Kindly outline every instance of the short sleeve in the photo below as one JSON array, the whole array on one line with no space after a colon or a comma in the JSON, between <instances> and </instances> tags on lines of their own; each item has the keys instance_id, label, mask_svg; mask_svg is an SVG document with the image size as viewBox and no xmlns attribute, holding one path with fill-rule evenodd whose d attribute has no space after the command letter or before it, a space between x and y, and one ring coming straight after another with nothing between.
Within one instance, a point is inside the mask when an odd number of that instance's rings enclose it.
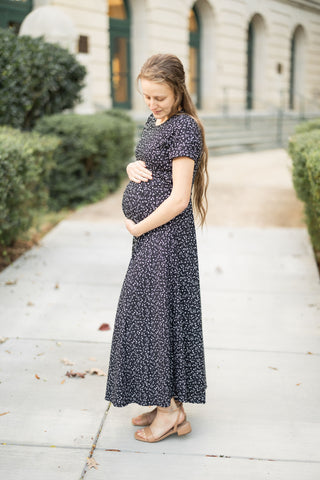
<instances>
[{"instance_id":1,"label":"short sleeve","mask_svg":"<svg viewBox=\"0 0 320 480\"><path fill-rule=\"evenodd\" d=\"M201 155L202 147L202 137L200 128L195 120L190 116L186 114L181 114L176 117L176 121L173 125L173 130L169 146L169 159L171 160L178 157L188 157L192 159L197 163Z\"/></svg>"}]
</instances>

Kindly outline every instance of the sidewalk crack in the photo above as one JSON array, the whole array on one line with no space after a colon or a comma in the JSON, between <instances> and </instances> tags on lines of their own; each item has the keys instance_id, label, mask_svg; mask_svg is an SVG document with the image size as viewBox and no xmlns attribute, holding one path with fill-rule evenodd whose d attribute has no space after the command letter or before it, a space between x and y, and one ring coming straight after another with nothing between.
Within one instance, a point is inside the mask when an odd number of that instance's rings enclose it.
<instances>
[{"instance_id":1,"label":"sidewalk crack","mask_svg":"<svg viewBox=\"0 0 320 480\"><path fill-rule=\"evenodd\" d=\"M106 419L111 405L110 401L104 413L101 421L96 435L94 439L88 456L87 455L87 459L91 459L95 450L100 435ZM83 480L88 470L88 466L86 462L81 474L80 479L78 480Z\"/></svg>"}]
</instances>

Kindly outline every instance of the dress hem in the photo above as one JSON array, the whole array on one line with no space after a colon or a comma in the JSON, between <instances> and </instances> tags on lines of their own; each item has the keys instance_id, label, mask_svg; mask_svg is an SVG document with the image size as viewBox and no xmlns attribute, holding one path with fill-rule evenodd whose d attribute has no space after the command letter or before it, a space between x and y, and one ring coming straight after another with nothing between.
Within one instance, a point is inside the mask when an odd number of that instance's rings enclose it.
<instances>
[{"instance_id":1,"label":"dress hem","mask_svg":"<svg viewBox=\"0 0 320 480\"><path fill-rule=\"evenodd\" d=\"M109 398L105 397L105 400L111 403L115 407L124 407L131 404L136 404L142 406L150 406L169 407L171 402L169 401L171 400L165 401L159 401L155 400L155 402L151 403L147 401L136 399L129 400L125 402L117 402L113 403ZM201 404L205 404L206 403L206 399L205 398L197 400L187 399L183 398L185 397L180 397L176 395L172 395L176 400L181 402L184 403Z\"/></svg>"}]
</instances>

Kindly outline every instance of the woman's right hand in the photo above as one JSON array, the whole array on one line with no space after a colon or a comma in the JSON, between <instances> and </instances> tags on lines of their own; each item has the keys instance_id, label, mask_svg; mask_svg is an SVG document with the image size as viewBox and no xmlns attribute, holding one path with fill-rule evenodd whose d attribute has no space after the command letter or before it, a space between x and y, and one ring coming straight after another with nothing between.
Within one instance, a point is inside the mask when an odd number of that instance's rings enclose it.
<instances>
[{"instance_id":1,"label":"woman's right hand","mask_svg":"<svg viewBox=\"0 0 320 480\"><path fill-rule=\"evenodd\" d=\"M147 182L147 181L152 179L152 172L146 168L145 163L145 162L138 160L140 161L135 161L128 164L126 168L127 173L130 180L136 183L141 183L141 181Z\"/></svg>"}]
</instances>

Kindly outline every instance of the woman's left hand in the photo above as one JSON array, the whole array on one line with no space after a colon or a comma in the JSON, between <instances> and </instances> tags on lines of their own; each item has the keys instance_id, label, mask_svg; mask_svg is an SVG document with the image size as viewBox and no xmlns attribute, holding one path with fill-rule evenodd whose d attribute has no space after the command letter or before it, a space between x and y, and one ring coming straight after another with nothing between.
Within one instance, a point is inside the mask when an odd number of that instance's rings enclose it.
<instances>
[{"instance_id":1,"label":"woman's left hand","mask_svg":"<svg viewBox=\"0 0 320 480\"><path fill-rule=\"evenodd\" d=\"M125 220L125 225L130 234L134 235L132 236L137 236L136 233L136 224L131 220L127 218Z\"/></svg>"}]
</instances>

